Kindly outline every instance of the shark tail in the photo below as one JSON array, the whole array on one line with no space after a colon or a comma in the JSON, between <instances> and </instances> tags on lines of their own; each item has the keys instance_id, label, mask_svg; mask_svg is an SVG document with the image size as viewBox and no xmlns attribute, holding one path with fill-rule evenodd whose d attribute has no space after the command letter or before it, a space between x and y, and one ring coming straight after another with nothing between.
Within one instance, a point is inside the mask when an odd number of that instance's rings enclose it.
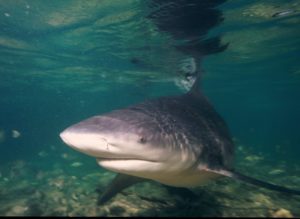
<instances>
[{"instance_id":1,"label":"shark tail","mask_svg":"<svg viewBox=\"0 0 300 219\"><path fill-rule=\"evenodd\" d=\"M288 194L295 195L300 195L300 190L296 190L287 188L282 186L276 185L263 181L247 176L235 171L225 170L210 170L208 171L212 172L225 176L250 184L261 187L271 190Z\"/></svg>"}]
</instances>

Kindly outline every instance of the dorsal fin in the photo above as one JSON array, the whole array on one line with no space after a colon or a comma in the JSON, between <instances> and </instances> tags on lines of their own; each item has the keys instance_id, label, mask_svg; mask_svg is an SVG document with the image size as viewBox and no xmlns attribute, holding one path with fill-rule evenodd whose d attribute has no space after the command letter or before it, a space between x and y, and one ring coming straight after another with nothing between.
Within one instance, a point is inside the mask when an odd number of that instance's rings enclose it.
<instances>
[{"instance_id":1,"label":"dorsal fin","mask_svg":"<svg viewBox=\"0 0 300 219\"><path fill-rule=\"evenodd\" d=\"M184 74L186 78L188 85L191 81L192 85L193 86L184 86L186 87L190 87L190 88L186 94L187 95L199 95L200 91L200 85L202 73L203 72L200 67L199 64L200 60L201 62L201 57L199 57L196 59L195 57L191 57L181 61L180 66L180 72Z\"/></svg>"},{"instance_id":2,"label":"dorsal fin","mask_svg":"<svg viewBox=\"0 0 300 219\"><path fill-rule=\"evenodd\" d=\"M197 70L196 74L195 75L196 78L191 88L187 93L187 94L192 95L199 95L200 91L200 87L201 77L202 74L200 70Z\"/></svg>"}]
</instances>

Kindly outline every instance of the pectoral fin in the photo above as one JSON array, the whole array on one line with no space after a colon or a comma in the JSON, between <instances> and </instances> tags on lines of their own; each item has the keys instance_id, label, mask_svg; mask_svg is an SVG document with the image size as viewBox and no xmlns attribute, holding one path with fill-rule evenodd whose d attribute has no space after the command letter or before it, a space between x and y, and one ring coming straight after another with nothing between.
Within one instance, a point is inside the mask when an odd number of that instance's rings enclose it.
<instances>
[{"instance_id":1,"label":"pectoral fin","mask_svg":"<svg viewBox=\"0 0 300 219\"><path fill-rule=\"evenodd\" d=\"M104 192L98 200L98 204L102 204L110 200L113 196L122 191L122 190L135 184L138 183L145 181L146 179L141 178L133 176L131 176L123 174L117 174L117 175L108 186Z\"/></svg>"}]
</instances>

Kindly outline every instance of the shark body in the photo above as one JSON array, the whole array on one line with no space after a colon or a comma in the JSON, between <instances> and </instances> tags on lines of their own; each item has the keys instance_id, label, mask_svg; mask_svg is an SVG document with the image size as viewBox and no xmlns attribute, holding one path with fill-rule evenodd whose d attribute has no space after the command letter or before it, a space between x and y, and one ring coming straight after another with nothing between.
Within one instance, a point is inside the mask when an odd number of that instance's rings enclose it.
<instances>
[{"instance_id":1,"label":"shark body","mask_svg":"<svg viewBox=\"0 0 300 219\"><path fill-rule=\"evenodd\" d=\"M169 186L189 188L199 186L216 179L225 176L266 188L286 193L300 195L299 191L294 190L261 181L244 175L235 171L233 167L234 153L234 145L229 131L225 122L199 89L199 76L190 91L182 95L169 97L161 97L107 113L89 118L69 127L60 134L64 142L76 150L96 158L99 165L109 170L119 173L103 195L100 202L105 202L123 189L134 184L148 179L156 181Z\"/></svg>"}]
</instances>

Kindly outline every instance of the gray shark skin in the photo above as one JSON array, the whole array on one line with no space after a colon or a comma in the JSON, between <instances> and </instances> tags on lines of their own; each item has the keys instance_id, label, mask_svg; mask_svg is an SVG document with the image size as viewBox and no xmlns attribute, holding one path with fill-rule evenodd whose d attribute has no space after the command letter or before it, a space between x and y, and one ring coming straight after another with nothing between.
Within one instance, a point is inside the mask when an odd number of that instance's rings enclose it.
<instances>
[{"instance_id":1,"label":"gray shark skin","mask_svg":"<svg viewBox=\"0 0 300 219\"><path fill-rule=\"evenodd\" d=\"M89 118L69 127L60 134L64 142L76 150L96 158L99 165L109 170L119 173L104 193L99 202L104 203L126 187L145 180L153 180L169 186L189 188L199 186L216 179L225 176L273 190L286 193L300 195L298 191L275 185L249 177L235 171L233 167L234 147L227 125L221 117L198 88L199 76L190 91L183 95L170 97L161 97L107 113Z\"/></svg>"}]
</instances>

